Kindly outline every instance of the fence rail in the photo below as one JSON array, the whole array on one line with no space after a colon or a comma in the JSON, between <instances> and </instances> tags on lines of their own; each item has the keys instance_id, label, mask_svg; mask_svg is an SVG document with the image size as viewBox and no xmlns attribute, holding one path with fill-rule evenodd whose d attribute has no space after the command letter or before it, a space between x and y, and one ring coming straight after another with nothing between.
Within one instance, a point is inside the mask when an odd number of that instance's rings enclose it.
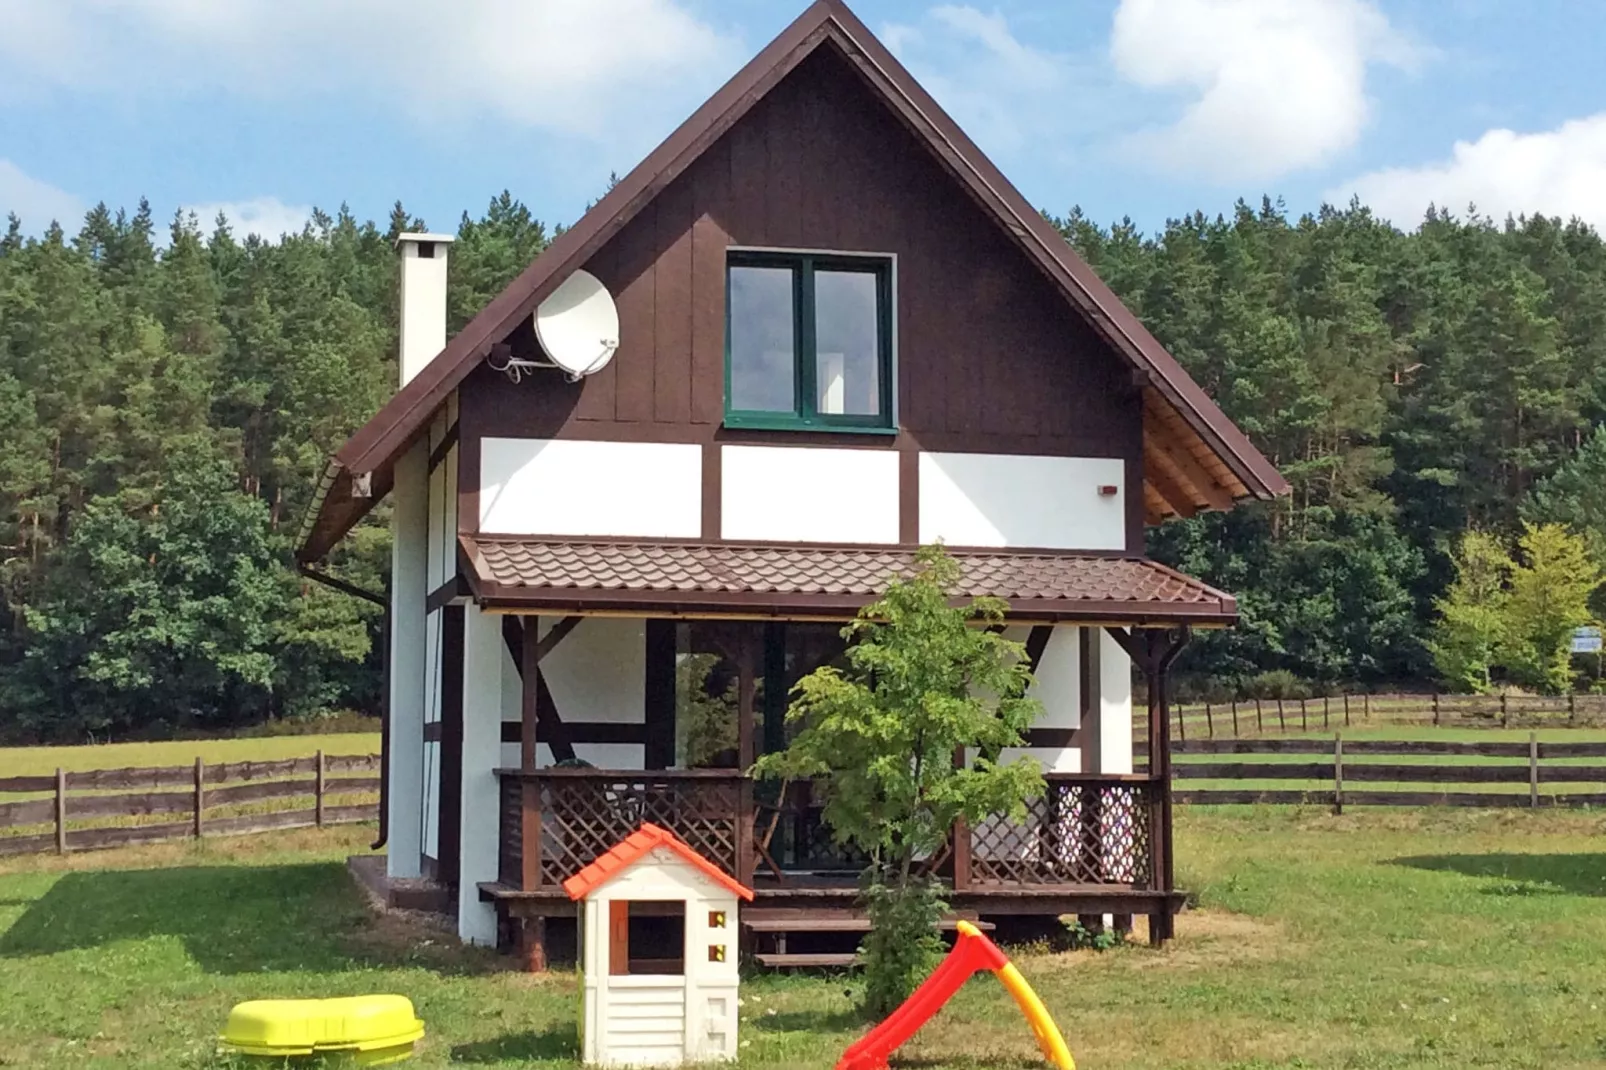
<instances>
[{"instance_id":1,"label":"fence rail","mask_svg":"<svg viewBox=\"0 0 1606 1070\"><path fill-rule=\"evenodd\" d=\"M1580 693L1550 696L1378 693L1342 693L1305 698L1238 699L1223 703L1173 703L1172 734L1177 740L1237 738L1345 727L1365 723L1497 728L1606 727L1606 693Z\"/></svg>"},{"instance_id":2,"label":"fence rail","mask_svg":"<svg viewBox=\"0 0 1606 1070\"><path fill-rule=\"evenodd\" d=\"M1174 743L1174 799L1179 803L1222 805L1263 803L1284 804L1330 804L1336 812L1353 805L1509 807L1606 807L1606 764L1590 764L1589 759L1606 759L1606 742L1541 742L1533 732L1526 742L1486 742L1365 740L1346 742L1338 731L1332 739L1198 740ZM1378 787L1351 789L1356 784Z\"/></svg>"},{"instance_id":3,"label":"fence rail","mask_svg":"<svg viewBox=\"0 0 1606 1070\"><path fill-rule=\"evenodd\" d=\"M192 766L105 769L79 772L56 771L54 776L0 777L0 801L9 795L46 795L13 802L0 802L0 856L49 851L64 852L217 835L240 835L280 829L352 823L375 820L380 764L379 755L325 755L321 750L313 757L273 761L206 764L198 758ZM184 815L188 820L151 823L142 819L160 815Z\"/></svg>"}]
</instances>

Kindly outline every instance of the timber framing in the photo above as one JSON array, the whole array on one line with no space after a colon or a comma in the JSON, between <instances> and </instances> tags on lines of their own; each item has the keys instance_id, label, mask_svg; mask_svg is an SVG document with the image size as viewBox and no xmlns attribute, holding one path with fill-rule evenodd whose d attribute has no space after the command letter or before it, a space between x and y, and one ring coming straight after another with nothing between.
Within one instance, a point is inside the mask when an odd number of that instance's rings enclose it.
<instances>
[{"instance_id":1,"label":"timber framing","mask_svg":"<svg viewBox=\"0 0 1606 1070\"><path fill-rule=\"evenodd\" d=\"M395 462L424 434L453 391L562 281L583 265L803 61L819 48L834 48L1030 260L1104 341L1133 367L1143 399L1145 441L1162 441L1166 457L1192 459L1171 476L1184 484L1178 497L1192 496L1209 508L1247 498L1268 499L1287 492L1287 483L1087 265L840 0L818 0L575 224L561 235L334 455L325 471L302 528L297 557L305 563L321 559L390 488ZM1145 495L1145 507L1150 518L1179 515L1169 498Z\"/></svg>"}]
</instances>

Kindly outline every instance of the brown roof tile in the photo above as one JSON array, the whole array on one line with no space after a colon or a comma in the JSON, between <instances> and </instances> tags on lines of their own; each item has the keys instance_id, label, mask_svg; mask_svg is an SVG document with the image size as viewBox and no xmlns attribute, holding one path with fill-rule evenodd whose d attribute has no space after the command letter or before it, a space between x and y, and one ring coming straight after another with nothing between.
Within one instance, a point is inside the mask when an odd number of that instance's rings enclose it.
<instances>
[{"instance_id":1,"label":"brown roof tile","mask_svg":"<svg viewBox=\"0 0 1606 1070\"><path fill-rule=\"evenodd\" d=\"M524 602L539 594L544 601L615 601L631 595L635 604L694 596L705 605L763 597L772 609L817 605L841 609L865 603L882 591L890 579L911 573L914 553L904 548L860 549L554 540L464 536L463 546L474 566L476 592L486 601ZM1145 615L1212 618L1225 622L1237 616L1233 597L1147 559L1039 552L953 551L964 572L955 596L994 596L1035 609L1114 612L1123 609Z\"/></svg>"}]
</instances>

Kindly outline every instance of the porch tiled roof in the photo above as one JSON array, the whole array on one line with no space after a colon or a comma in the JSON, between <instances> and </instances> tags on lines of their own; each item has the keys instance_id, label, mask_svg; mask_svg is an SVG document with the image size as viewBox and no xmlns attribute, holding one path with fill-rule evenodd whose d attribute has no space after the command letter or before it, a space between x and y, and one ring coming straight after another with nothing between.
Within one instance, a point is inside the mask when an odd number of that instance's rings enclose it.
<instances>
[{"instance_id":1,"label":"porch tiled roof","mask_svg":"<svg viewBox=\"0 0 1606 1070\"><path fill-rule=\"evenodd\" d=\"M525 601L538 593L545 599L655 600L693 597L702 602L766 600L777 608L845 608L874 599L892 578L911 574L914 554L906 548L834 548L803 546L753 546L464 536L462 544L473 567L476 591L484 600ZM1063 553L959 550L951 552L963 570L956 597L995 596L1009 601L1015 609L1047 609L1070 616L1126 613L1164 618L1202 618L1224 623L1237 616L1233 597L1148 559Z\"/></svg>"}]
</instances>

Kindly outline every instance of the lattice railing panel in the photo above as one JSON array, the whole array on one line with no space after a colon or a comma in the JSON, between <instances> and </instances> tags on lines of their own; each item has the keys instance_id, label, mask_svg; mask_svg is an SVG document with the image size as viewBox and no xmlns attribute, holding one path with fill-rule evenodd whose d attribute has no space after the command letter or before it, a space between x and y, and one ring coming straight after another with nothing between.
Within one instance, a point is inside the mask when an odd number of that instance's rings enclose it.
<instances>
[{"instance_id":1,"label":"lattice railing panel","mask_svg":"<svg viewBox=\"0 0 1606 1070\"><path fill-rule=\"evenodd\" d=\"M1153 785L1145 782L1050 778L1044 796L1029 805L1025 821L1016 823L1001 815L979 822L971 832L971 881L976 884L1115 884L1147 888L1152 883L1150 811L1157 798Z\"/></svg>"},{"instance_id":2,"label":"lattice railing panel","mask_svg":"<svg viewBox=\"0 0 1606 1070\"><path fill-rule=\"evenodd\" d=\"M824 822L818 807L809 807L790 815L791 820L783 823L782 830L786 841L781 851L775 853L783 868L801 871L825 872L860 872L869 864L868 856L861 850L851 845L836 842L829 827Z\"/></svg>"},{"instance_id":3,"label":"lattice railing panel","mask_svg":"<svg viewBox=\"0 0 1606 1070\"><path fill-rule=\"evenodd\" d=\"M734 774L729 778L611 774L541 778L542 838L541 883L558 884L607 851L647 821L671 830L695 850L732 875L737 875L742 778Z\"/></svg>"}]
</instances>

